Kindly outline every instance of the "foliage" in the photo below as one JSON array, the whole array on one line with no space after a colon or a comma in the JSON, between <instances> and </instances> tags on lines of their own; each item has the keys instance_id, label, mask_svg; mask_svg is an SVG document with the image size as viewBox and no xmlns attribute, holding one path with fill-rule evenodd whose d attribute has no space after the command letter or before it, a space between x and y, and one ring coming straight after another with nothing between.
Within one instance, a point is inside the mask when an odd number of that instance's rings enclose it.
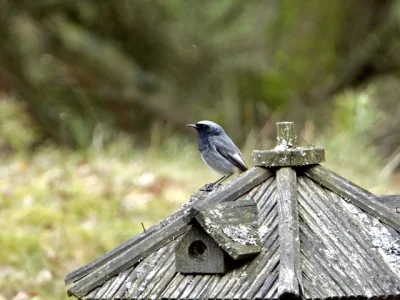
<instances>
[{"instance_id":1,"label":"foliage","mask_svg":"<svg viewBox=\"0 0 400 300\"><path fill-rule=\"evenodd\" d=\"M251 129L262 124L276 113L302 123L311 117L317 122L321 105L332 107L331 95L349 86L365 82L377 73L398 72L400 67L396 50L398 45L397 28L400 21L396 13L398 9L393 0L332 1L324 5L317 1L247 1L237 0L203 1L192 0L154 1L62 1L58 0L16 1L7 0L0 2L0 15L3 23L0 27L0 64L3 75L18 94L20 99L28 104L29 111L46 136L58 142L81 148L90 147L97 125L131 132L146 144L153 122L160 122L178 128L189 121L211 118L232 130L234 138L242 142ZM243 126L235 128L239 121Z\"/></svg>"},{"instance_id":2,"label":"foliage","mask_svg":"<svg viewBox=\"0 0 400 300\"><path fill-rule=\"evenodd\" d=\"M3 149L10 148L15 151L28 151L35 143L39 142L41 138L39 130L36 126L31 117L27 112L25 105L22 104L13 99L8 98L0 99L0 150Z\"/></svg>"},{"instance_id":3,"label":"foliage","mask_svg":"<svg viewBox=\"0 0 400 300\"><path fill-rule=\"evenodd\" d=\"M62 279L66 274L111 249L120 243L142 231L141 223L148 227L165 217L172 211L176 210L201 183L206 177L210 181L217 177L199 165L203 162L197 156L195 143L188 146L187 141L174 140L160 148L147 152L140 151L124 136L114 140L114 144L99 148L91 147L84 151L76 152L50 145L40 147L32 154L17 153L1 157L0 162L0 240L2 247L0 254L0 296L11 299L20 292L39 299L66 299L66 288ZM180 155L182 149L186 151Z\"/></svg>"},{"instance_id":4,"label":"foliage","mask_svg":"<svg viewBox=\"0 0 400 300\"><path fill-rule=\"evenodd\" d=\"M142 231L141 223L148 227L178 209L191 193L207 182L213 181L219 177L207 168L199 157L195 134L189 139L170 132L168 128L155 127L151 136L152 146L145 150L124 133L114 135L106 130L98 129L91 146L84 150L75 151L48 143L39 146L32 152L23 151L3 152L0 156L0 241L2 247L0 254L0 299L33 299L67 299L63 278L69 272L76 269ZM327 153L326 165L347 178L378 194L400 193L398 182L377 178L384 164L376 147L369 145L363 134L375 125L369 119L374 117L376 110L368 92L348 92L337 97L335 113L330 121L331 129L321 134L310 121L301 135L300 144L306 145L311 143L324 146ZM250 153L254 148L265 149L275 146L273 141L264 141L260 144L270 146L253 146L257 142L249 140L243 152L250 166ZM17 121L11 118L3 121L3 125L21 127ZM348 130L354 124L368 124L354 130ZM27 140L21 137L23 145L29 144L31 137L24 135ZM165 132L169 133L167 138L163 138ZM16 118L20 119L21 115L17 113Z\"/></svg>"}]
</instances>

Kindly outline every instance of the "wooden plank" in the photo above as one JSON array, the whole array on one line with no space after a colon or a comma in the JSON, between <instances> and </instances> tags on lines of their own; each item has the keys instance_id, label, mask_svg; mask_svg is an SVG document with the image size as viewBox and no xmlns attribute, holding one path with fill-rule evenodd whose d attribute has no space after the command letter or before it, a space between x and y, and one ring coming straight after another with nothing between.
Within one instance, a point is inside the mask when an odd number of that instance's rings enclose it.
<instances>
[{"instance_id":1,"label":"wooden plank","mask_svg":"<svg viewBox=\"0 0 400 300\"><path fill-rule=\"evenodd\" d=\"M191 208L191 205L199 201L208 195L208 193L199 191L193 194L189 201L190 205L184 206L184 208L170 216L164 220L157 224L152 226L146 230L146 232L136 236L134 238L130 239L116 248L110 251L104 255L96 259L84 266L68 274L65 278L65 283L68 284L72 283L84 277L97 268L105 264L105 263L131 248L135 245L141 242L142 240L147 239L152 235L160 230L173 221L181 218L186 219L188 223L195 214L195 210Z\"/></svg>"},{"instance_id":2,"label":"wooden plank","mask_svg":"<svg viewBox=\"0 0 400 300\"><path fill-rule=\"evenodd\" d=\"M325 161L325 151L323 147L310 147L288 148L282 148L278 146L274 149L270 150L254 150L252 154L254 166L275 167L294 166L304 166L309 165L318 164Z\"/></svg>"},{"instance_id":3,"label":"wooden plank","mask_svg":"<svg viewBox=\"0 0 400 300\"><path fill-rule=\"evenodd\" d=\"M184 299L204 299L204 297L202 297L202 295L205 289L209 289L212 284L215 277L215 275L200 275L195 277L195 287L193 281L191 285L185 292L181 297Z\"/></svg>"},{"instance_id":4,"label":"wooden plank","mask_svg":"<svg viewBox=\"0 0 400 300\"><path fill-rule=\"evenodd\" d=\"M279 287L278 292L280 296L290 295L294 297L299 297L302 293L302 275L300 257L300 247L299 226L297 200L297 184L296 171L290 168L285 167L278 170L277 173L277 191L279 196L277 201L279 218L279 240L280 244Z\"/></svg>"},{"instance_id":5,"label":"wooden plank","mask_svg":"<svg viewBox=\"0 0 400 300\"><path fill-rule=\"evenodd\" d=\"M377 197L379 202L380 202L385 205L391 210L397 213L400 213L400 195L378 195Z\"/></svg>"},{"instance_id":6,"label":"wooden plank","mask_svg":"<svg viewBox=\"0 0 400 300\"><path fill-rule=\"evenodd\" d=\"M128 299L148 299L144 294L148 293L152 287L152 283L156 283L160 280L158 279L163 277L163 274L159 274L160 268L161 270L165 262L166 264L169 258L173 257L174 245L175 244L171 243L146 257L146 259L138 265L136 269L135 280L130 282L132 283L126 292L124 296ZM178 240L182 238L181 235ZM143 263L147 260L146 264Z\"/></svg>"},{"instance_id":7,"label":"wooden plank","mask_svg":"<svg viewBox=\"0 0 400 300\"><path fill-rule=\"evenodd\" d=\"M373 216L392 227L396 230L400 232L400 219L396 213L392 211L386 206L379 201L375 195L365 190L353 183L343 178L337 174L319 165L308 167L305 171L305 174L317 182L340 196L347 201L352 203Z\"/></svg>"},{"instance_id":8,"label":"wooden plank","mask_svg":"<svg viewBox=\"0 0 400 300\"><path fill-rule=\"evenodd\" d=\"M95 296L98 291L101 288L96 288L98 289L95 289L92 291L87 295L81 298L78 299L88 300L92 300L96 299Z\"/></svg>"},{"instance_id":9,"label":"wooden plank","mask_svg":"<svg viewBox=\"0 0 400 300\"><path fill-rule=\"evenodd\" d=\"M123 271L128 273L128 275L115 294L113 299L125 299L130 290L134 284L134 283L137 278L138 271L137 268L146 261L142 260L137 266L133 266L125 271Z\"/></svg>"},{"instance_id":10,"label":"wooden plank","mask_svg":"<svg viewBox=\"0 0 400 300\"><path fill-rule=\"evenodd\" d=\"M244 200L240 201L234 201L218 204L213 207L199 213L196 217L196 219L210 236L217 242L219 246L223 249L235 260L242 259L259 253L261 249L261 242L258 233L258 213L256 203L251 200Z\"/></svg>"},{"instance_id":11,"label":"wooden plank","mask_svg":"<svg viewBox=\"0 0 400 300\"><path fill-rule=\"evenodd\" d=\"M70 288L68 292L79 297L84 295L92 288L102 284L106 280L119 272L124 270L133 265L149 253L156 250L163 245L169 242L168 235L175 232L165 232L167 227L172 228L176 231L175 237L187 231L189 227L188 228L187 224L195 214L197 210L192 206L205 207L209 202L213 204L220 202L234 200L250 190L266 179L273 175L272 171L262 168L254 168L239 176L218 190L210 194L203 191L199 197L196 193L191 199L186 207L165 220L147 230L148 231L134 238L85 266L67 275L65 280L66 284L81 280ZM164 232L165 238L161 237Z\"/></svg>"},{"instance_id":12,"label":"wooden plank","mask_svg":"<svg viewBox=\"0 0 400 300\"><path fill-rule=\"evenodd\" d=\"M121 286L125 281L128 276L132 271L131 269L128 269L123 272L119 274L115 280L110 288L102 295L101 294L101 299L112 299L112 298L116 293Z\"/></svg>"},{"instance_id":13,"label":"wooden plank","mask_svg":"<svg viewBox=\"0 0 400 300\"><path fill-rule=\"evenodd\" d=\"M253 299L276 299L275 294L276 296L277 288L278 288L277 284L279 276L278 272L279 268L276 268L273 273L269 276L268 277L264 283L263 288L259 290L257 294L255 295Z\"/></svg>"},{"instance_id":14,"label":"wooden plank","mask_svg":"<svg viewBox=\"0 0 400 300\"><path fill-rule=\"evenodd\" d=\"M115 277L113 278L112 278L103 284L98 291L94 296L93 299L108 299L103 296L109 289L116 279L116 277Z\"/></svg>"},{"instance_id":15,"label":"wooden plank","mask_svg":"<svg viewBox=\"0 0 400 300\"><path fill-rule=\"evenodd\" d=\"M227 270L227 265L226 254L213 238L205 232L203 228L196 222L193 223L192 229L185 234L180 242L175 246L175 267L176 271L185 274L224 274Z\"/></svg>"},{"instance_id":16,"label":"wooden plank","mask_svg":"<svg viewBox=\"0 0 400 300\"><path fill-rule=\"evenodd\" d=\"M400 258L398 255L400 248L400 241L398 233L388 226L379 222L372 216L366 213L356 206L343 201L338 195L333 195L341 200L343 206L348 210L351 217L358 225L360 228L359 232L364 235L370 246L369 252L374 252L369 257L371 265L373 261L380 269L380 277L374 280L374 283L378 284L381 289L388 294L388 291L398 290L400 293Z\"/></svg>"},{"instance_id":17,"label":"wooden plank","mask_svg":"<svg viewBox=\"0 0 400 300\"><path fill-rule=\"evenodd\" d=\"M322 280L335 286L336 296L349 294L349 289L353 290L350 294L361 295L365 293L369 295L375 295L379 294L380 276L375 279L376 274L381 274L383 278L388 273L377 266L380 262L372 252L369 252L370 245L355 238L355 232L360 231L360 228L351 223L350 216L342 208L341 203L335 201L327 195L327 191L325 190L309 178L301 176L298 180L299 202L300 219L302 220L300 228L304 234L301 239L303 252L310 250L313 257L311 261L317 263L321 259L320 263L322 271L316 274ZM307 242L307 236L310 242ZM325 292L322 288L321 292Z\"/></svg>"},{"instance_id":18,"label":"wooden plank","mask_svg":"<svg viewBox=\"0 0 400 300\"><path fill-rule=\"evenodd\" d=\"M94 270L86 276L74 284L68 291L69 295L74 295L79 298L90 292L91 290L100 285L115 275L129 268L152 252L174 240L182 234L188 231L192 227L187 224L186 215L182 215L182 216L172 221L161 230L158 231L153 234L146 237L129 249L117 256L111 259L104 264Z\"/></svg>"},{"instance_id":19,"label":"wooden plank","mask_svg":"<svg viewBox=\"0 0 400 300\"><path fill-rule=\"evenodd\" d=\"M174 265L174 256L172 255L170 256L169 256L167 261L159 271L158 280L150 283L151 292L147 295L146 294L146 299L159 299L161 294L177 274Z\"/></svg>"},{"instance_id":20,"label":"wooden plank","mask_svg":"<svg viewBox=\"0 0 400 300\"><path fill-rule=\"evenodd\" d=\"M241 174L233 180L223 185L223 187L212 193L206 198L195 203L193 206L196 210L200 211L205 210L210 207L218 203L235 200L267 179L273 176L275 174L272 170L262 167L255 167Z\"/></svg>"},{"instance_id":21,"label":"wooden plank","mask_svg":"<svg viewBox=\"0 0 400 300\"><path fill-rule=\"evenodd\" d=\"M247 269L246 272L249 275L246 281L239 285L238 290L234 292L232 299L255 299L254 295L262 290L267 294L269 287L266 283L270 276L279 270L279 249L278 242L273 244L274 248L269 250L268 252L264 254L263 261L258 264L255 270ZM253 273L253 271L257 271L257 273Z\"/></svg>"},{"instance_id":22,"label":"wooden plank","mask_svg":"<svg viewBox=\"0 0 400 300\"><path fill-rule=\"evenodd\" d=\"M365 293L373 295L385 294L386 280L390 275L386 263L378 257L375 252L371 249L372 245L365 238L363 228L354 220L349 212L343 205L345 201L336 194L322 187L306 176L300 176L298 180L299 209L301 221L300 230L306 235L310 231L309 239L313 244L307 243L306 236L301 238L303 252L307 247L315 256L314 261L316 262L319 255L322 259L321 264L324 268L329 267L321 274L337 274L339 278L333 280L340 286L336 293L341 294L340 289L345 293L341 295L352 294L361 295ZM325 281L330 277L335 279L334 275L330 275ZM350 207L356 207L350 203Z\"/></svg>"},{"instance_id":23,"label":"wooden plank","mask_svg":"<svg viewBox=\"0 0 400 300\"><path fill-rule=\"evenodd\" d=\"M183 275L177 272L173 279L169 282L168 286L163 289L162 293L158 299L175 299L171 297L175 292L183 283L186 277L186 275Z\"/></svg>"},{"instance_id":24,"label":"wooden plank","mask_svg":"<svg viewBox=\"0 0 400 300\"><path fill-rule=\"evenodd\" d=\"M203 275L198 275L193 278L193 279L180 296L180 299L195 299L191 296L194 294L198 291L196 290L198 286L201 281Z\"/></svg>"}]
</instances>

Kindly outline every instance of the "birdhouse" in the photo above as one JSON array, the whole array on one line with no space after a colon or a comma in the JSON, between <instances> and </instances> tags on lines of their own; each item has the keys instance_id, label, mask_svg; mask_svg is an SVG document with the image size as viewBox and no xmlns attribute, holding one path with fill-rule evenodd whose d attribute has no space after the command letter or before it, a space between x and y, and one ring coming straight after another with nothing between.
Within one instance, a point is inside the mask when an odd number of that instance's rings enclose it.
<instances>
[{"instance_id":1,"label":"birdhouse","mask_svg":"<svg viewBox=\"0 0 400 300\"><path fill-rule=\"evenodd\" d=\"M321 165L325 158L325 150L321 147L297 147L293 122L277 123L277 146L270 150L254 150L253 155L253 167L233 180L210 192L198 191L193 194L183 208L141 234L131 239L102 256L67 275L65 281L69 286L68 293L80 299L276 299L356 299L400 299L400 195L374 195Z\"/></svg>"},{"instance_id":2,"label":"birdhouse","mask_svg":"<svg viewBox=\"0 0 400 300\"><path fill-rule=\"evenodd\" d=\"M228 202L212 206L199 212L192 223L192 227L182 238L175 248L175 266L177 272L189 274L214 274L225 273L231 264L230 259L239 260L253 256L259 253L261 249L261 244L258 232L258 218L257 207L254 201L242 201Z\"/></svg>"}]
</instances>

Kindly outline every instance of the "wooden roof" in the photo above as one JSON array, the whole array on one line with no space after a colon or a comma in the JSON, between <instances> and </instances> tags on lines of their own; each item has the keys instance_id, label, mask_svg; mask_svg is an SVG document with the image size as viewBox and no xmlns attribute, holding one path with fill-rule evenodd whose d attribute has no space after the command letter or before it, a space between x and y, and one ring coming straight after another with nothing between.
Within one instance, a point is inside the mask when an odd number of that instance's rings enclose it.
<instances>
[{"instance_id":1,"label":"wooden roof","mask_svg":"<svg viewBox=\"0 0 400 300\"><path fill-rule=\"evenodd\" d=\"M73 283L68 292L83 299L156 299L160 298L175 299L205 299L210 298L271 299L278 298L285 290L285 285L291 289L291 284L280 279L282 254L287 250L287 245L283 249L279 229L287 225L287 219L282 219L277 204L282 196L279 188L278 174L271 170L260 168L254 168L205 198L196 194L188 206L143 234L131 240L97 260L67 276L66 282ZM341 178L336 174L318 165L310 168L298 168L295 173L294 189L297 199L299 231L295 238L299 241L300 256L286 262L286 268L299 276L297 283L301 284L299 291L306 298L317 298L362 296L370 298L377 296L400 295L400 216L380 203L380 198ZM249 199L256 201L259 211L259 222L262 250L258 256L222 275L184 275L174 272L174 245L181 235L190 227L185 220L194 207L234 198ZM317 175L336 179L335 191L328 187L329 183L320 179ZM359 207L359 202L368 207L366 211ZM230 197L226 198L227 190L231 190ZM375 205L382 210L378 214ZM357 195L357 202L351 199Z\"/></svg>"},{"instance_id":2,"label":"wooden roof","mask_svg":"<svg viewBox=\"0 0 400 300\"><path fill-rule=\"evenodd\" d=\"M303 298L307 299L352 298L356 297L376 299L400 298L400 196L376 196L318 164L324 157L324 148L317 148L315 153L311 148L284 148L295 144L293 123L281 123L278 139L284 147L278 147L272 151L255 151L254 163L261 166L252 168L218 189L210 193L200 191L194 194L181 210L151 228L146 232L128 241L110 252L66 276L65 283L70 285L68 293L82 299L254 299ZM174 261L174 247L191 227L191 220L216 204L223 202L253 200L258 208L259 236L261 240L261 253L244 261L235 262L226 274L186 275L176 272ZM287 150L291 155L281 153Z\"/></svg>"}]
</instances>

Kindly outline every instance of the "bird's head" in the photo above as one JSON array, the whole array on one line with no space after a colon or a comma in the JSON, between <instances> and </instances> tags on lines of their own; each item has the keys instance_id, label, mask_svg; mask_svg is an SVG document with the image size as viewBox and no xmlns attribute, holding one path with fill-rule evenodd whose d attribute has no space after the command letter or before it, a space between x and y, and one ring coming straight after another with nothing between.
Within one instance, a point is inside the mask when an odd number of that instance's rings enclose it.
<instances>
[{"instance_id":1,"label":"bird's head","mask_svg":"<svg viewBox=\"0 0 400 300\"><path fill-rule=\"evenodd\" d=\"M205 120L204 121L200 121L194 124L188 124L187 126L195 128L198 131L199 135L218 135L224 133L224 132L223 128L219 125L211 121Z\"/></svg>"}]
</instances>

